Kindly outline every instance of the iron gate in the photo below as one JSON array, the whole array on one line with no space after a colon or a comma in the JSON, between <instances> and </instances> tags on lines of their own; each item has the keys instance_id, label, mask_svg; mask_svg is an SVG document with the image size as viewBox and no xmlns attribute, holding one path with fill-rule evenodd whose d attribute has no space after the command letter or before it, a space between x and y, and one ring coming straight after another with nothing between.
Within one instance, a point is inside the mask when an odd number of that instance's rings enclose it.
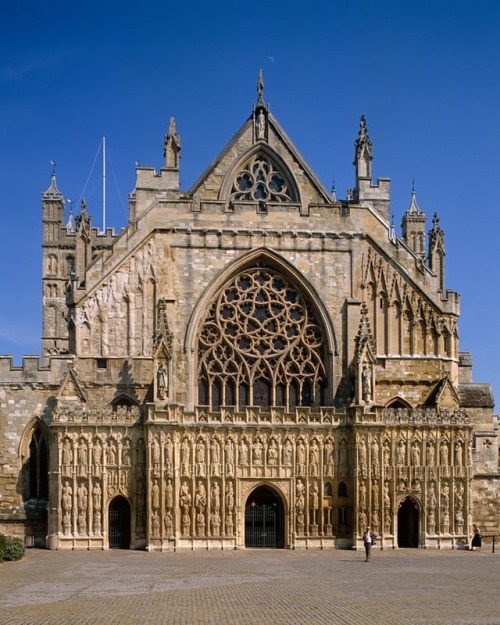
<instances>
[{"instance_id":1,"label":"iron gate","mask_svg":"<svg viewBox=\"0 0 500 625\"><path fill-rule=\"evenodd\" d=\"M276 504L258 504L253 502L246 508L245 515L245 546L251 548L278 548L278 512Z\"/></svg>"},{"instance_id":2,"label":"iron gate","mask_svg":"<svg viewBox=\"0 0 500 625\"><path fill-rule=\"evenodd\" d=\"M109 547L119 549L130 549L130 544L131 534L130 523L131 519L130 508L128 501L121 497L117 497L110 503L109 510Z\"/></svg>"}]
</instances>

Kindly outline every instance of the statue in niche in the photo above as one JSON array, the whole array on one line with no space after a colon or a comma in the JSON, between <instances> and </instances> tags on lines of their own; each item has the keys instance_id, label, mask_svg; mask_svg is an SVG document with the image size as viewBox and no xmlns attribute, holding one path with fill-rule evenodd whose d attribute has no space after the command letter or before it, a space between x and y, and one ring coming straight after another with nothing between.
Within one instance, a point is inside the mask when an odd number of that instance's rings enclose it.
<instances>
[{"instance_id":1,"label":"statue in niche","mask_svg":"<svg viewBox=\"0 0 500 625\"><path fill-rule=\"evenodd\" d=\"M122 449L122 461L123 465L127 465L127 466L131 464L131 449L130 442L127 438Z\"/></svg>"},{"instance_id":2,"label":"statue in niche","mask_svg":"<svg viewBox=\"0 0 500 625\"><path fill-rule=\"evenodd\" d=\"M379 456L380 448L377 439L373 439L371 446L371 457L373 469L378 472L379 466Z\"/></svg>"},{"instance_id":3,"label":"statue in niche","mask_svg":"<svg viewBox=\"0 0 500 625\"><path fill-rule=\"evenodd\" d=\"M221 502L220 497L220 488L218 483L213 481L212 485L211 494L211 504L212 510L216 511L218 513L220 510L220 506Z\"/></svg>"},{"instance_id":4,"label":"statue in niche","mask_svg":"<svg viewBox=\"0 0 500 625\"><path fill-rule=\"evenodd\" d=\"M157 378L157 391L158 399L163 400L168 398L168 384L169 380L168 367L167 363L165 361L161 361L158 366L156 380Z\"/></svg>"},{"instance_id":5,"label":"statue in niche","mask_svg":"<svg viewBox=\"0 0 500 625\"><path fill-rule=\"evenodd\" d=\"M172 438L169 435L166 440L165 446L166 460L166 469L171 470L173 466L174 458L174 446Z\"/></svg>"},{"instance_id":6,"label":"statue in niche","mask_svg":"<svg viewBox=\"0 0 500 625\"><path fill-rule=\"evenodd\" d=\"M206 473L205 461L206 459L206 450L204 441L200 438L197 443L196 448L196 470L198 476L205 477Z\"/></svg>"},{"instance_id":7,"label":"statue in niche","mask_svg":"<svg viewBox=\"0 0 500 625\"><path fill-rule=\"evenodd\" d=\"M449 457L449 449L448 445L446 441L441 442L440 451L440 462L441 466L446 466L448 465Z\"/></svg>"},{"instance_id":8,"label":"statue in niche","mask_svg":"<svg viewBox=\"0 0 500 625\"><path fill-rule=\"evenodd\" d=\"M248 447L243 437L240 441L239 446L239 461L241 465L248 465Z\"/></svg>"},{"instance_id":9,"label":"statue in niche","mask_svg":"<svg viewBox=\"0 0 500 625\"><path fill-rule=\"evenodd\" d=\"M225 495L226 510L227 514L231 515L233 513L234 509L234 491L232 482L228 482L226 485L226 497Z\"/></svg>"},{"instance_id":10,"label":"statue in niche","mask_svg":"<svg viewBox=\"0 0 500 625\"><path fill-rule=\"evenodd\" d=\"M455 466L460 467L464 466L463 465L463 447L461 442L460 441L455 444Z\"/></svg>"},{"instance_id":11,"label":"statue in niche","mask_svg":"<svg viewBox=\"0 0 500 625\"><path fill-rule=\"evenodd\" d=\"M442 487L441 492L441 505L443 510L448 510L449 506L449 485L445 482Z\"/></svg>"},{"instance_id":12,"label":"statue in niche","mask_svg":"<svg viewBox=\"0 0 500 625\"><path fill-rule=\"evenodd\" d=\"M360 508L366 508L367 506L367 489L366 485L364 481L363 480L360 484L359 489L359 504Z\"/></svg>"},{"instance_id":13,"label":"statue in niche","mask_svg":"<svg viewBox=\"0 0 500 625\"><path fill-rule=\"evenodd\" d=\"M380 493L379 486L377 481L374 481L372 485L372 503L375 508L379 508L379 497Z\"/></svg>"},{"instance_id":14,"label":"statue in niche","mask_svg":"<svg viewBox=\"0 0 500 625\"><path fill-rule=\"evenodd\" d=\"M435 450L434 443L430 441L427 445L427 465L432 467L435 463Z\"/></svg>"},{"instance_id":15,"label":"statue in niche","mask_svg":"<svg viewBox=\"0 0 500 625\"><path fill-rule=\"evenodd\" d=\"M298 478L296 486L296 506L297 510L302 511L305 509L305 487L300 478Z\"/></svg>"},{"instance_id":16,"label":"statue in niche","mask_svg":"<svg viewBox=\"0 0 500 625\"><path fill-rule=\"evenodd\" d=\"M154 511L152 517L152 533L154 537L158 537L159 536L159 532L160 524L158 512Z\"/></svg>"},{"instance_id":17,"label":"statue in niche","mask_svg":"<svg viewBox=\"0 0 500 625\"><path fill-rule=\"evenodd\" d=\"M70 513L72 509L72 489L67 480L63 486L62 493L62 508L64 513Z\"/></svg>"},{"instance_id":18,"label":"statue in niche","mask_svg":"<svg viewBox=\"0 0 500 625\"><path fill-rule=\"evenodd\" d=\"M262 454L263 446L261 441L258 437L253 444L253 464L256 465L261 465L262 463Z\"/></svg>"},{"instance_id":19,"label":"statue in niche","mask_svg":"<svg viewBox=\"0 0 500 625\"><path fill-rule=\"evenodd\" d=\"M234 474L234 446L232 438L228 437L225 444L224 451L225 455L225 459L226 475L231 478Z\"/></svg>"},{"instance_id":20,"label":"statue in niche","mask_svg":"<svg viewBox=\"0 0 500 625\"><path fill-rule=\"evenodd\" d=\"M164 521L165 529L167 537L171 537L173 532L173 519L172 514L170 510L168 510L165 515Z\"/></svg>"},{"instance_id":21,"label":"statue in niche","mask_svg":"<svg viewBox=\"0 0 500 625\"><path fill-rule=\"evenodd\" d=\"M197 484L195 495L195 504L194 502L195 508L199 510L204 511L206 504L206 490L204 485L200 479Z\"/></svg>"},{"instance_id":22,"label":"statue in niche","mask_svg":"<svg viewBox=\"0 0 500 625\"><path fill-rule=\"evenodd\" d=\"M299 474L303 475L305 474L306 452L304 442L300 438L297 447L296 457L297 469Z\"/></svg>"},{"instance_id":23,"label":"statue in niche","mask_svg":"<svg viewBox=\"0 0 500 625\"><path fill-rule=\"evenodd\" d=\"M384 485L384 507L386 510L390 510L391 506L391 501L389 489L389 484L387 481Z\"/></svg>"},{"instance_id":24,"label":"statue in niche","mask_svg":"<svg viewBox=\"0 0 500 625\"><path fill-rule=\"evenodd\" d=\"M292 463L292 445L289 439L287 438L284 445L283 452L283 464L286 465L291 465Z\"/></svg>"},{"instance_id":25,"label":"statue in niche","mask_svg":"<svg viewBox=\"0 0 500 625\"><path fill-rule=\"evenodd\" d=\"M367 463L366 458L366 444L364 438L361 438L359 442L358 451L359 468L363 476L365 474L366 470Z\"/></svg>"},{"instance_id":26,"label":"statue in niche","mask_svg":"<svg viewBox=\"0 0 500 625\"><path fill-rule=\"evenodd\" d=\"M94 470L96 475L99 476L101 475L102 450L101 442L97 439L92 450L92 458L94 462Z\"/></svg>"},{"instance_id":27,"label":"statue in niche","mask_svg":"<svg viewBox=\"0 0 500 625\"><path fill-rule=\"evenodd\" d=\"M406 448L405 441L401 439L399 440L397 451L397 462L399 466L403 466L406 465Z\"/></svg>"},{"instance_id":28,"label":"statue in niche","mask_svg":"<svg viewBox=\"0 0 500 625\"><path fill-rule=\"evenodd\" d=\"M187 513L189 517L189 509L191 505L192 500L189 486L186 481L183 482L180 489L180 493L179 500L180 506L184 513Z\"/></svg>"},{"instance_id":29,"label":"statue in niche","mask_svg":"<svg viewBox=\"0 0 500 625\"><path fill-rule=\"evenodd\" d=\"M318 521L319 499L319 488L317 482L314 482L311 487L310 492L310 505L312 512L312 524L316 526Z\"/></svg>"},{"instance_id":30,"label":"statue in niche","mask_svg":"<svg viewBox=\"0 0 500 625\"><path fill-rule=\"evenodd\" d=\"M111 440L108 447L108 464L111 465L116 465L116 458L117 450L115 442Z\"/></svg>"},{"instance_id":31,"label":"statue in niche","mask_svg":"<svg viewBox=\"0 0 500 625\"><path fill-rule=\"evenodd\" d=\"M96 482L93 488L92 494L93 508L94 512L99 512L101 511L102 503L102 491L99 482Z\"/></svg>"},{"instance_id":32,"label":"statue in niche","mask_svg":"<svg viewBox=\"0 0 500 625\"><path fill-rule=\"evenodd\" d=\"M267 453L267 464L270 466L276 466L278 463L278 450L276 442L274 439L272 439Z\"/></svg>"},{"instance_id":33,"label":"statue in niche","mask_svg":"<svg viewBox=\"0 0 500 625\"><path fill-rule=\"evenodd\" d=\"M260 109L256 119L256 137L259 141L265 138L266 121L265 116L262 110L263 109Z\"/></svg>"},{"instance_id":34,"label":"statue in niche","mask_svg":"<svg viewBox=\"0 0 500 625\"><path fill-rule=\"evenodd\" d=\"M159 473L161 460L161 450L160 445L157 438L155 437L152 442L152 457L153 469L156 475Z\"/></svg>"},{"instance_id":35,"label":"statue in niche","mask_svg":"<svg viewBox=\"0 0 500 625\"><path fill-rule=\"evenodd\" d=\"M372 390L371 371L369 367L365 365L362 370L362 397L365 402L370 402L372 398Z\"/></svg>"},{"instance_id":36,"label":"statue in niche","mask_svg":"<svg viewBox=\"0 0 500 625\"><path fill-rule=\"evenodd\" d=\"M390 461L391 453L390 446L388 442L389 441L384 441L383 448L383 460L385 468L390 466Z\"/></svg>"},{"instance_id":37,"label":"statue in niche","mask_svg":"<svg viewBox=\"0 0 500 625\"><path fill-rule=\"evenodd\" d=\"M181 445L181 473L184 475L189 475L190 457L190 444L188 439L185 437Z\"/></svg>"},{"instance_id":38,"label":"statue in niche","mask_svg":"<svg viewBox=\"0 0 500 625\"><path fill-rule=\"evenodd\" d=\"M70 440L66 438L64 441L62 453L62 463L64 467L65 474L69 476L71 475L71 470L70 468L73 462L73 453L71 444Z\"/></svg>"},{"instance_id":39,"label":"statue in niche","mask_svg":"<svg viewBox=\"0 0 500 625\"><path fill-rule=\"evenodd\" d=\"M368 523L367 515L365 511L361 509L358 516L358 520L359 534L363 535Z\"/></svg>"},{"instance_id":40,"label":"statue in niche","mask_svg":"<svg viewBox=\"0 0 500 625\"><path fill-rule=\"evenodd\" d=\"M372 518L372 528L375 534L378 534L380 529L380 520L378 508L373 509Z\"/></svg>"},{"instance_id":41,"label":"statue in niche","mask_svg":"<svg viewBox=\"0 0 500 625\"><path fill-rule=\"evenodd\" d=\"M310 468L311 476L315 477L319 477L319 472L320 450L316 439L313 439L310 446L309 454Z\"/></svg>"},{"instance_id":42,"label":"statue in niche","mask_svg":"<svg viewBox=\"0 0 500 625\"><path fill-rule=\"evenodd\" d=\"M334 470L334 448L332 440L329 437L324 444L324 460L328 475L333 476Z\"/></svg>"},{"instance_id":43,"label":"statue in niche","mask_svg":"<svg viewBox=\"0 0 500 625\"><path fill-rule=\"evenodd\" d=\"M173 488L171 480L169 479L165 487L165 506L167 510L169 510L173 508L174 504L174 499Z\"/></svg>"},{"instance_id":44,"label":"statue in niche","mask_svg":"<svg viewBox=\"0 0 500 625\"><path fill-rule=\"evenodd\" d=\"M77 505L79 513L83 513L87 510L88 500L88 492L83 482L78 486L77 493Z\"/></svg>"},{"instance_id":45,"label":"statue in niche","mask_svg":"<svg viewBox=\"0 0 500 625\"><path fill-rule=\"evenodd\" d=\"M437 500L435 490L435 486L433 482L431 482L429 486L429 490L427 500L427 505L429 510L435 510L437 504Z\"/></svg>"},{"instance_id":46,"label":"statue in niche","mask_svg":"<svg viewBox=\"0 0 500 625\"><path fill-rule=\"evenodd\" d=\"M216 537L220 535L220 524L221 520L218 511L213 511L210 516L211 535Z\"/></svg>"},{"instance_id":47,"label":"statue in niche","mask_svg":"<svg viewBox=\"0 0 500 625\"><path fill-rule=\"evenodd\" d=\"M88 448L84 439L81 439L80 444L78 448L78 464L79 474L83 476L87 475L86 474L88 461Z\"/></svg>"},{"instance_id":48,"label":"statue in niche","mask_svg":"<svg viewBox=\"0 0 500 625\"><path fill-rule=\"evenodd\" d=\"M153 485L152 488L152 499L151 497L152 503L152 507L155 511L156 510L160 508L160 491L157 480L155 480Z\"/></svg>"},{"instance_id":49,"label":"statue in niche","mask_svg":"<svg viewBox=\"0 0 500 625\"><path fill-rule=\"evenodd\" d=\"M412 464L415 466L419 466L420 464L420 447L417 441L415 441L412 446L411 451Z\"/></svg>"},{"instance_id":50,"label":"statue in niche","mask_svg":"<svg viewBox=\"0 0 500 625\"><path fill-rule=\"evenodd\" d=\"M210 450L210 455L212 475L216 476L220 476L221 471L220 458L220 447L219 443L214 436L211 441Z\"/></svg>"}]
</instances>

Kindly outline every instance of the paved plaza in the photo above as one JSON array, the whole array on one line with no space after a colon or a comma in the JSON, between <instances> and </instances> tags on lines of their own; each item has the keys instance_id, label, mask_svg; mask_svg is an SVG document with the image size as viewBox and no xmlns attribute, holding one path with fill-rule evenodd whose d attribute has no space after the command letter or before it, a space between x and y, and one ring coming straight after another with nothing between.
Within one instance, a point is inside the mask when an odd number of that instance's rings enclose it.
<instances>
[{"instance_id":1,"label":"paved plaza","mask_svg":"<svg viewBox=\"0 0 500 625\"><path fill-rule=\"evenodd\" d=\"M360 551L310 551L258 550L173 553L152 553L129 551L62 552L29 550L21 562L0 564L0 625L171 625L289 625L376 624L393 625L500 624L500 553L491 554L491 547L480 552L414 550L376 551L368 564Z\"/></svg>"}]
</instances>

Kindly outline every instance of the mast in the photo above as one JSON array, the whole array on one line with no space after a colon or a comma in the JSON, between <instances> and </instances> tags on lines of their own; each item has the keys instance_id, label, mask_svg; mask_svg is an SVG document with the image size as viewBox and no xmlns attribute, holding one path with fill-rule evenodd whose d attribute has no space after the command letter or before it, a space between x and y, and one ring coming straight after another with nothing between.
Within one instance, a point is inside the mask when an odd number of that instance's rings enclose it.
<instances>
[{"instance_id":1,"label":"mast","mask_svg":"<svg viewBox=\"0 0 500 625\"><path fill-rule=\"evenodd\" d=\"M102 177L103 181L102 202L102 231L104 235L106 231L106 141L105 136L103 136L102 145L103 145L102 156Z\"/></svg>"}]
</instances>

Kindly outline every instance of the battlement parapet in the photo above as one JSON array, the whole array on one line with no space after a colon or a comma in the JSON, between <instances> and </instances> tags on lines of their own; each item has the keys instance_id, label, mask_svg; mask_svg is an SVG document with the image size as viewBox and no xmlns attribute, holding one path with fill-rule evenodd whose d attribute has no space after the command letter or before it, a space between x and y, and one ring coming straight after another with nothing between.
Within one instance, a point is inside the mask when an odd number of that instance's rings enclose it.
<instances>
[{"instance_id":1,"label":"battlement parapet","mask_svg":"<svg viewBox=\"0 0 500 625\"><path fill-rule=\"evenodd\" d=\"M0 355L0 384L4 385L30 383L58 383L73 362L73 356L67 355L59 355L50 357L48 364L42 364L39 356L35 355L27 355L22 357L22 366L14 366L13 355Z\"/></svg>"}]
</instances>

